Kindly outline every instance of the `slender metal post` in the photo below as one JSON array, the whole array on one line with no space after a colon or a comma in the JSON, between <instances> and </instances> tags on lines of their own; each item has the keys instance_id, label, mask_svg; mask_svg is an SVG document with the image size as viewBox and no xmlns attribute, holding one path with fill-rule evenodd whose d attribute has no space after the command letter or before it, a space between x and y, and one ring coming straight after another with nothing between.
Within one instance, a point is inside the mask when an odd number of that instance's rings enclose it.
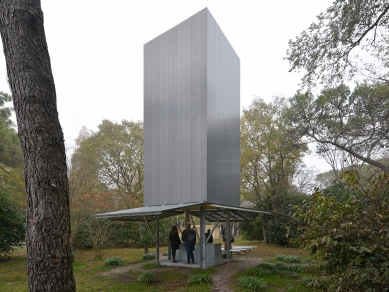
<instances>
[{"instance_id":1,"label":"slender metal post","mask_svg":"<svg viewBox=\"0 0 389 292\"><path fill-rule=\"evenodd\" d=\"M225 248L227 257L227 261L230 262L231 256L230 247L231 243L230 242L231 238L230 231L230 210L226 210L226 220L225 237L225 241L226 245Z\"/></svg>"},{"instance_id":2,"label":"slender metal post","mask_svg":"<svg viewBox=\"0 0 389 292\"><path fill-rule=\"evenodd\" d=\"M188 221L189 223L189 210L185 210L184 213L185 211L185 225Z\"/></svg>"},{"instance_id":3,"label":"slender metal post","mask_svg":"<svg viewBox=\"0 0 389 292\"><path fill-rule=\"evenodd\" d=\"M159 216L157 216L156 219L156 265L158 266L160 264L159 259Z\"/></svg>"},{"instance_id":4,"label":"slender metal post","mask_svg":"<svg viewBox=\"0 0 389 292\"><path fill-rule=\"evenodd\" d=\"M206 251L205 232L205 205L201 205L200 208L200 235L201 233L200 240L200 268L202 269L206 269Z\"/></svg>"}]
</instances>

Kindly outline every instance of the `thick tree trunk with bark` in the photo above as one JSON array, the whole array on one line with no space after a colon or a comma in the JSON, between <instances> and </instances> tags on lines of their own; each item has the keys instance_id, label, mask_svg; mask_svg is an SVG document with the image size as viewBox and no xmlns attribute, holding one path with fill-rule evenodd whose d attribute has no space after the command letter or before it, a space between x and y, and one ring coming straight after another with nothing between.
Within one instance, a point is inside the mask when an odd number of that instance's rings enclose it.
<instances>
[{"instance_id":1,"label":"thick tree trunk with bark","mask_svg":"<svg viewBox=\"0 0 389 292\"><path fill-rule=\"evenodd\" d=\"M69 241L70 234L69 203L69 191L63 134L58 118L55 88L43 24L43 15L39 0L0 0L0 28L7 66L8 81L12 92L18 127L18 132L24 156L25 168L25 180L28 197L27 238L28 268L28 286L30 291L75 291L75 284L72 267L72 256Z\"/></svg>"}]
</instances>

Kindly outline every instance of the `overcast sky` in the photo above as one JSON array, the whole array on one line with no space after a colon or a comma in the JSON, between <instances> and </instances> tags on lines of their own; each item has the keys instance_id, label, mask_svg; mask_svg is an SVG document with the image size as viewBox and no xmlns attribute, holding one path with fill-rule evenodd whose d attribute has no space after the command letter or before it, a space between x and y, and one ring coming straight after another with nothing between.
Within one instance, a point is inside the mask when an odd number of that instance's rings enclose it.
<instances>
[{"instance_id":1,"label":"overcast sky","mask_svg":"<svg viewBox=\"0 0 389 292\"><path fill-rule=\"evenodd\" d=\"M122 119L133 120L143 120L143 45L204 8L208 8L240 58L241 66L241 107L248 107L255 95L269 101L273 95L291 96L298 90L301 74L288 72L289 64L285 59L289 40L296 37L314 21L317 15L331 5L332 0L243 0L239 1L215 0L211 1L191 0L113 0L109 1L93 0L41 0L45 23L45 29L57 93L59 118L63 129L66 144L73 144L82 126L95 130L103 118L120 122ZM0 55L0 91L10 92L7 82L4 54ZM328 166L312 157L305 162L309 165L316 165L319 170L329 170Z\"/></svg>"}]
</instances>

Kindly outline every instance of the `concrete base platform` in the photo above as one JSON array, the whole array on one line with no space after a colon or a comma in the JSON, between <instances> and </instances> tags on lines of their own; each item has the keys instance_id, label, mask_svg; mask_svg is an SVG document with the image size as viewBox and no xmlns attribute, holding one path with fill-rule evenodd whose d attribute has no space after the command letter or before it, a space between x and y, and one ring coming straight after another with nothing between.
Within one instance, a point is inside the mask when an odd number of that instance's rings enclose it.
<instances>
[{"instance_id":1,"label":"concrete base platform","mask_svg":"<svg viewBox=\"0 0 389 292\"><path fill-rule=\"evenodd\" d=\"M170 260L164 259L160 259L160 265L165 266L171 266L175 267L180 266L178 267L193 268L200 268L200 263L189 264L185 264L186 261L179 261L176 263L172 263L172 261ZM209 268L217 265L221 265L227 263L227 260L222 260L216 264L206 263L206 268Z\"/></svg>"}]
</instances>

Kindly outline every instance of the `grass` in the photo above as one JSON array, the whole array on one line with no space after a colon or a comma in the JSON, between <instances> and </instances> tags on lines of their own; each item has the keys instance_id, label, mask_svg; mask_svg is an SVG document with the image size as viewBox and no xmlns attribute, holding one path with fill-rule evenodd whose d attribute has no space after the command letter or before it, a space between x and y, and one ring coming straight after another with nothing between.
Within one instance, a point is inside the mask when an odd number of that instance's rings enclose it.
<instances>
[{"instance_id":1,"label":"grass","mask_svg":"<svg viewBox=\"0 0 389 292\"><path fill-rule=\"evenodd\" d=\"M151 291L182 291L195 292L199 291L210 292L214 289L214 282L191 285L188 283L190 278L199 279L210 279L217 270L210 268L205 270L197 269L185 269L172 273L158 268L153 261L142 259L144 252L144 248L112 248L107 250L104 260L94 260L92 250L79 250L75 252L75 261L73 265L74 274L78 291L140 291L144 292ZM307 254L299 249L263 244L256 242L240 240L236 238L234 245L242 245L259 246L246 253L234 254L234 259L259 257L273 266L278 262L291 267L286 271L299 274L299 279L291 279L272 274L261 276L260 279L267 283L266 291L315 291L306 287L302 281L302 277L311 277L311 273L303 272L294 264L276 261L275 257L280 254L308 258ZM21 248L12 254L10 260L0 261L0 292L27 292L27 281L26 248ZM102 274L116 268L112 265L105 266L106 259L119 258L123 260L119 266L124 267L131 264L144 263L141 267L146 272L155 275L155 282L146 284L137 281L138 277L144 272L127 272L119 277L106 276ZM248 291L239 285L238 280L241 277L259 277L254 273L250 275L243 271L233 276L233 291ZM161 247L160 253L166 252L167 247ZM149 248L149 253L155 253L155 248ZM217 238L214 242L221 243Z\"/></svg>"}]
</instances>

